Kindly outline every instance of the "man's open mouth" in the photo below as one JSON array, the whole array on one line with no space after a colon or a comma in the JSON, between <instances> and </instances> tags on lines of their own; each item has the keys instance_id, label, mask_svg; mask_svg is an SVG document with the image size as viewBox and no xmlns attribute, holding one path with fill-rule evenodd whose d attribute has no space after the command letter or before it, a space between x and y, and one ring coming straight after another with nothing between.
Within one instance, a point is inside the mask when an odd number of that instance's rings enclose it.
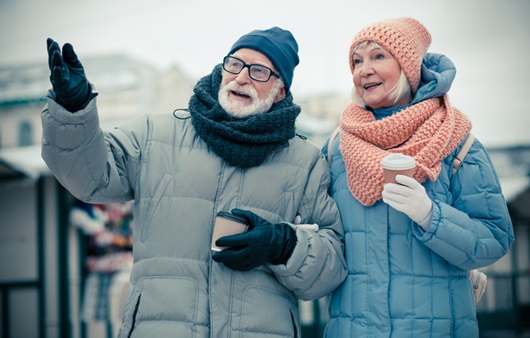
<instances>
[{"instance_id":1,"label":"man's open mouth","mask_svg":"<svg viewBox=\"0 0 530 338\"><path fill-rule=\"evenodd\" d=\"M250 98L250 96L244 93L239 92L232 90L231 93L236 96L246 98Z\"/></svg>"}]
</instances>

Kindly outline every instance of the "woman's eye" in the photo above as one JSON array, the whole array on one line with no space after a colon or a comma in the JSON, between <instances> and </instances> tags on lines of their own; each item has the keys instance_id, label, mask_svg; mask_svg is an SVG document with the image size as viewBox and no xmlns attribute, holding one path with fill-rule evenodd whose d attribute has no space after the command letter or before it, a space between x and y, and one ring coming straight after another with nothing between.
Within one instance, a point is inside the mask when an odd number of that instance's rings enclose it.
<instances>
[{"instance_id":1,"label":"woman's eye","mask_svg":"<svg viewBox=\"0 0 530 338\"><path fill-rule=\"evenodd\" d=\"M376 60L381 60L385 58L384 54L376 54L375 57Z\"/></svg>"},{"instance_id":2,"label":"woman's eye","mask_svg":"<svg viewBox=\"0 0 530 338\"><path fill-rule=\"evenodd\" d=\"M353 59L354 66L355 65L357 65L361 63L362 61L359 59Z\"/></svg>"}]
</instances>

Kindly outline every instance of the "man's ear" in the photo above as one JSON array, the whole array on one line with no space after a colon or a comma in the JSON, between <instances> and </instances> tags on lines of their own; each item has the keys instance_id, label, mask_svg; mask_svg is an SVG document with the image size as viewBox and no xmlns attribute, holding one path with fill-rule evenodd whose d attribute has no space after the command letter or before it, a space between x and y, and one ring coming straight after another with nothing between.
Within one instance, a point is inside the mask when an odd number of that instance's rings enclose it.
<instances>
[{"instance_id":1,"label":"man's ear","mask_svg":"<svg viewBox=\"0 0 530 338\"><path fill-rule=\"evenodd\" d=\"M286 88L284 87L282 87L278 92L276 96L275 97L273 102L276 103L282 100L286 97Z\"/></svg>"}]
</instances>

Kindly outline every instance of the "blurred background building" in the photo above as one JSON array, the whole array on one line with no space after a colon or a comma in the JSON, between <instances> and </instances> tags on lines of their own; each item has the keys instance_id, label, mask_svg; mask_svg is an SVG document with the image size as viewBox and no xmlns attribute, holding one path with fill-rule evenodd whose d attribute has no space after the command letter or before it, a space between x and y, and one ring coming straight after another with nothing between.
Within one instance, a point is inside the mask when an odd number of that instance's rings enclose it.
<instances>
[{"instance_id":1,"label":"blurred background building","mask_svg":"<svg viewBox=\"0 0 530 338\"><path fill-rule=\"evenodd\" d=\"M123 294L118 287L113 289L105 278L90 278L92 270L87 269L88 250L87 233L82 226L73 224L72 217L78 203L50 174L40 156L40 144L42 132L40 117L49 85L49 71L46 63L0 67L0 258L0 338L54 338L58 337L102 338L115 336L119 323L120 298ZM497 170L514 225L516 240L508 255L495 264L482 269L488 276L488 285L484 296L477 307L481 337L522 337L530 328L530 143L488 148L488 150ZM162 71L124 55L109 55L83 59L89 77L99 91L98 104L102 126L106 129L141 114L152 112L171 112L178 108L186 108L196 79L192 79L175 65ZM329 93L294 99L303 109L297 121L297 131L319 147L323 145L327 137L338 124L340 113L349 100L349 93ZM327 298L301 304L301 317L304 338L321 337L327 317ZM96 304L98 297L106 297L104 315L86 315L88 303ZM112 230L112 223L106 222L103 227ZM111 275L124 269L110 270ZM127 281L121 273L119 281Z\"/></svg>"}]
</instances>

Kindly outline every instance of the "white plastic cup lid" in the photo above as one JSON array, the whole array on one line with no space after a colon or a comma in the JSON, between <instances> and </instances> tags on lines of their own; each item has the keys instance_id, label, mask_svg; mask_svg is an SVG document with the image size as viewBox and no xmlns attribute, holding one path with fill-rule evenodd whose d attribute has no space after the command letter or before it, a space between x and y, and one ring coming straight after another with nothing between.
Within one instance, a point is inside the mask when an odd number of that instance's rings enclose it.
<instances>
[{"instance_id":1,"label":"white plastic cup lid","mask_svg":"<svg viewBox=\"0 0 530 338\"><path fill-rule=\"evenodd\" d=\"M384 169L393 170L405 170L410 169L415 167L416 165L414 158L410 156L399 153L393 153L388 155L381 160L381 164Z\"/></svg>"}]
</instances>

